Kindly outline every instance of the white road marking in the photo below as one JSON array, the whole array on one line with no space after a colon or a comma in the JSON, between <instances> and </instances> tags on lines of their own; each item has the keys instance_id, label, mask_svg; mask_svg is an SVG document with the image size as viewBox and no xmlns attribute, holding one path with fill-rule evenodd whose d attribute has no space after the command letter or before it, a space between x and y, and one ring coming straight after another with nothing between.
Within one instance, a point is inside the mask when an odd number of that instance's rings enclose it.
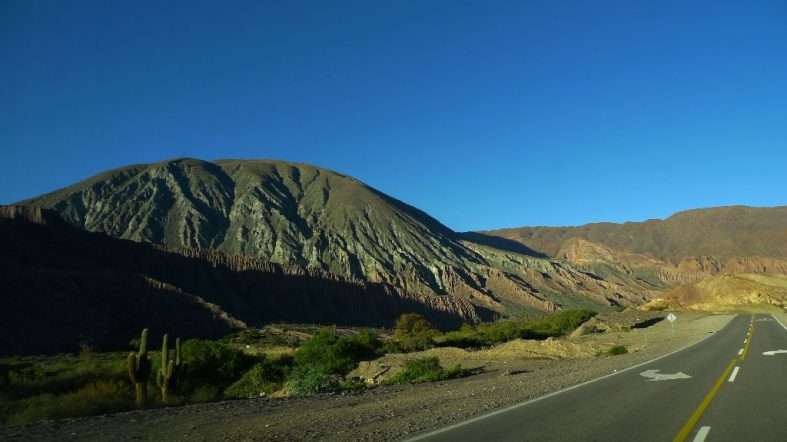
<instances>
[{"instance_id":1,"label":"white road marking","mask_svg":"<svg viewBox=\"0 0 787 442\"><path fill-rule=\"evenodd\" d=\"M772 317L786 330L787 330L787 325L786 325L779 320L775 315L771 314Z\"/></svg>"},{"instance_id":2,"label":"white road marking","mask_svg":"<svg viewBox=\"0 0 787 442\"><path fill-rule=\"evenodd\" d=\"M743 353L744 349L740 349L738 353L738 355L741 355Z\"/></svg>"},{"instance_id":3,"label":"white road marking","mask_svg":"<svg viewBox=\"0 0 787 442\"><path fill-rule=\"evenodd\" d=\"M769 351L763 352L763 355L770 356L771 356L782 353L787 353L787 350L775 350L773 351Z\"/></svg>"},{"instance_id":4,"label":"white road marking","mask_svg":"<svg viewBox=\"0 0 787 442\"><path fill-rule=\"evenodd\" d=\"M710 426L702 426L693 440L693 442L703 442L706 438L711 428Z\"/></svg>"},{"instance_id":5,"label":"white road marking","mask_svg":"<svg viewBox=\"0 0 787 442\"><path fill-rule=\"evenodd\" d=\"M736 366L733 370L728 380L728 382L734 382L737 375L740 367L738 366Z\"/></svg>"},{"instance_id":6,"label":"white road marking","mask_svg":"<svg viewBox=\"0 0 787 442\"><path fill-rule=\"evenodd\" d=\"M732 321L728 321L720 329L715 331L696 342L674 351L645 362L593 379L532 399L501 409L442 428L418 435L408 439L408 442L421 440L435 435L453 430L484 419L511 411L554 396L615 376L639 367L647 365L697 345L714 336L728 325Z\"/></svg>"},{"instance_id":7,"label":"white road marking","mask_svg":"<svg viewBox=\"0 0 787 442\"><path fill-rule=\"evenodd\" d=\"M742 342L745 344L747 343L748 339L746 339Z\"/></svg>"},{"instance_id":8,"label":"white road marking","mask_svg":"<svg viewBox=\"0 0 787 442\"><path fill-rule=\"evenodd\" d=\"M643 377L650 378L646 381L658 381L680 379L687 379L692 377L681 372L673 373L674 374L659 373L660 370L656 370L650 369L639 374Z\"/></svg>"}]
</instances>

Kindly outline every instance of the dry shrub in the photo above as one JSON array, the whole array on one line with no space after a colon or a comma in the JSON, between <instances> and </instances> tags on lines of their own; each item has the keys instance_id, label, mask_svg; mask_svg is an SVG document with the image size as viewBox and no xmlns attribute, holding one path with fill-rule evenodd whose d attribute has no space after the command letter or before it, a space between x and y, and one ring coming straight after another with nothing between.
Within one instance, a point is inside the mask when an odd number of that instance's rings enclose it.
<instances>
[{"instance_id":1,"label":"dry shrub","mask_svg":"<svg viewBox=\"0 0 787 442\"><path fill-rule=\"evenodd\" d=\"M16 412L10 416L7 423L16 424L38 420L71 417L78 417L118 412L133 409L134 405L133 396L127 383L112 381L96 381L85 385L77 390L59 395L55 395L47 393L26 398L15 404Z\"/></svg>"}]
</instances>

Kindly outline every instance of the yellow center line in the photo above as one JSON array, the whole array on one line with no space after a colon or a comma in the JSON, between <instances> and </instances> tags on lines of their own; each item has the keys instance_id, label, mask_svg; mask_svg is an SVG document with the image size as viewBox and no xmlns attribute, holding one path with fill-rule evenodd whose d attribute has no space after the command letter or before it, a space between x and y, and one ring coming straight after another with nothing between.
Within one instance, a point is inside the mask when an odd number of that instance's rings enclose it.
<instances>
[{"instance_id":1,"label":"yellow center line","mask_svg":"<svg viewBox=\"0 0 787 442\"><path fill-rule=\"evenodd\" d=\"M753 330L753 324L750 329L747 337L747 341L745 346L743 352L740 357L741 361L744 361L748 351L750 345L752 340Z\"/></svg>"},{"instance_id":2,"label":"yellow center line","mask_svg":"<svg viewBox=\"0 0 787 442\"><path fill-rule=\"evenodd\" d=\"M700 404L678 434L674 439L673 442L683 442L687 437L715 396L727 378L730 372L737 361L737 359L733 359L719 378L713 387Z\"/></svg>"}]
</instances>

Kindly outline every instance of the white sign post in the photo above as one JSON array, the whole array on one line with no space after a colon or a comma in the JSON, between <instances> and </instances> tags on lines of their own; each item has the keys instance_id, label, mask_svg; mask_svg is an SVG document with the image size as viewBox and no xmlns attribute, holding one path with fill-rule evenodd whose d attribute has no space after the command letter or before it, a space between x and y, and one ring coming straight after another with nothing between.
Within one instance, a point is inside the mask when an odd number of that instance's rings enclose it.
<instances>
[{"instance_id":1,"label":"white sign post","mask_svg":"<svg viewBox=\"0 0 787 442\"><path fill-rule=\"evenodd\" d=\"M677 318L678 317L671 313L665 318L671 323L672 329L673 339L675 336L674 322Z\"/></svg>"}]
</instances>

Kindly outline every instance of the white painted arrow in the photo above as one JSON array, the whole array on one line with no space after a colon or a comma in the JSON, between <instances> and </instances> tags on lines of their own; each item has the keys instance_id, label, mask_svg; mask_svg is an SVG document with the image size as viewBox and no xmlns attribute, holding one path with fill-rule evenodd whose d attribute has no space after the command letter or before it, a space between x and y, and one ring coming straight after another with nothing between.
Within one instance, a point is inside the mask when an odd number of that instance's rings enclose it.
<instances>
[{"instance_id":1,"label":"white painted arrow","mask_svg":"<svg viewBox=\"0 0 787 442\"><path fill-rule=\"evenodd\" d=\"M768 351L762 353L764 354L762 355L771 356L781 353L786 353L787 355L787 350L776 350L772 351Z\"/></svg>"},{"instance_id":2,"label":"white painted arrow","mask_svg":"<svg viewBox=\"0 0 787 442\"><path fill-rule=\"evenodd\" d=\"M647 378L652 378L646 381L658 381L678 379L688 379L692 376L679 372L673 374L659 373L660 370L648 370L640 373L640 375Z\"/></svg>"}]
</instances>

